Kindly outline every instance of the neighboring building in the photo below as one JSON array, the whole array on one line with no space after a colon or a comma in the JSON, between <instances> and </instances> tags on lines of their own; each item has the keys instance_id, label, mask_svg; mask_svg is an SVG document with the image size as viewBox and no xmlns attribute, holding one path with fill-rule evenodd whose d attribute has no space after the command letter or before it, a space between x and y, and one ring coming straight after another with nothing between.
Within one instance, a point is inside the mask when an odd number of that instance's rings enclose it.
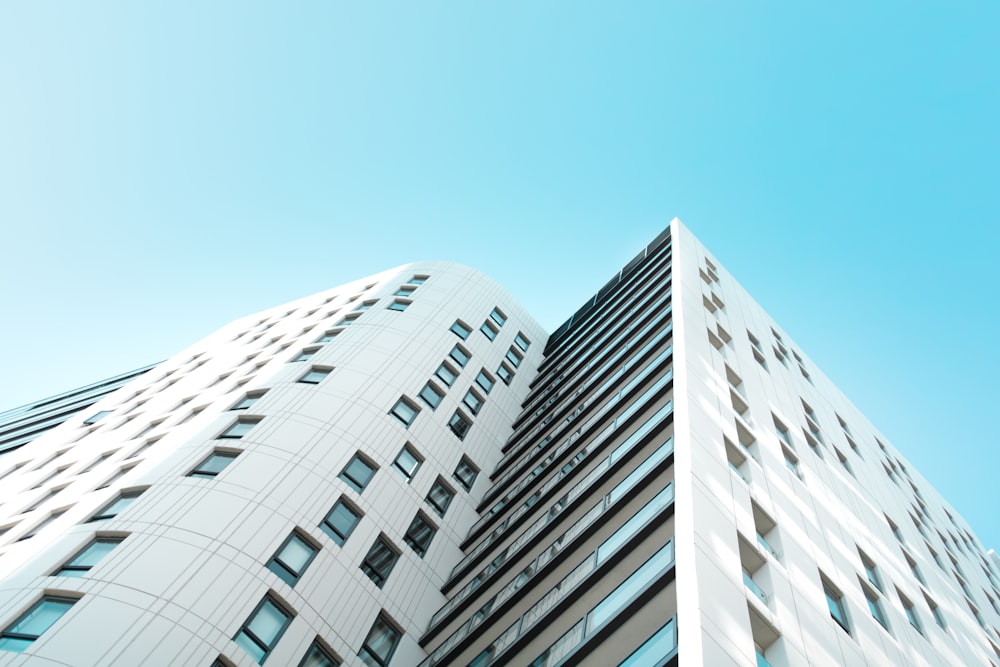
<instances>
[{"instance_id":1,"label":"neighboring building","mask_svg":"<svg viewBox=\"0 0 1000 667\"><path fill-rule=\"evenodd\" d=\"M75 417L0 460L0 665L385 665L646 666L677 665L1000 665L1000 571L968 526L854 407L677 220L550 336L500 286L471 269L439 261L407 265L239 320L175 356L92 406L106 415L94 424Z\"/></svg>"},{"instance_id":2,"label":"neighboring building","mask_svg":"<svg viewBox=\"0 0 1000 667\"><path fill-rule=\"evenodd\" d=\"M156 366L154 364L39 401L0 413L0 456L25 445L49 430L59 425Z\"/></svg>"}]
</instances>

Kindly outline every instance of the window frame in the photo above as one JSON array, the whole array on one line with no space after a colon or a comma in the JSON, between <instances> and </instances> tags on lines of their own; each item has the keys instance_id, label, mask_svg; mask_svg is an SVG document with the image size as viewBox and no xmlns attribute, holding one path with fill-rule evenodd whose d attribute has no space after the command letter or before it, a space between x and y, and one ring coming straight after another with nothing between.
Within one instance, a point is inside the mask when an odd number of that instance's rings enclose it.
<instances>
[{"instance_id":1,"label":"window frame","mask_svg":"<svg viewBox=\"0 0 1000 667\"><path fill-rule=\"evenodd\" d=\"M471 492L481 470L466 456L463 456L452 475L467 492ZM471 477L467 480L460 473L465 474L463 469L467 469L471 473Z\"/></svg>"},{"instance_id":2,"label":"window frame","mask_svg":"<svg viewBox=\"0 0 1000 667\"><path fill-rule=\"evenodd\" d=\"M344 482L360 495L364 491L371 482L379 468L376 464L360 452L356 452L337 476ZM350 470L356 463L368 470L367 478L362 481L355 471Z\"/></svg>"},{"instance_id":3,"label":"window frame","mask_svg":"<svg viewBox=\"0 0 1000 667\"><path fill-rule=\"evenodd\" d=\"M460 409L457 409L449 420L448 425L449 430L462 442L466 438L473 424L472 420Z\"/></svg>"},{"instance_id":4,"label":"window frame","mask_svg":"<svg viewBox=\"0 0 1000 667\"><path fill-rule=\"evenodd\" d=\"M321 522L319 527L326 534L339 546L343 547L364 516L363 512L347 500L342 495L334 504ZM340 507L342 507L354 520L344 533L340 527L334 524L331 519Z\"/></svg>"},{"instance_id":5,"label":"window frame","mask_svg":"<svg viewBox=\"0 0 1000 667\"><path fill-rule=\"evenodd\" d=\"M88 572L99 564L113 551L115 547L123 542L126 536L107 536L97 535L54 571L50 576L60 576L72 578L79 578L85 576ZM112 547L101 553L100 557L89 565L75 563L95 548L99 544L112 544Z\"/></svg>"},{"instance_id":6,"label":"window frame","mask_svg":"<svg viewBox=\"0 0 1000 667\"><path fill-rule=\"evenodd\" d=\"M821 576L822 586L827 603L828 610L831 617L842 629L850 635L851 634L849 618L847 614L847 610L844 600L843 594L827 580L825 576Z\"/></svg>"},{"instance_id":7,"label":"window frame","mask_svg":"<svg viewBox=\"0 0 1000 667\"><path fill-rule=\"evenodd\" d=\"M442 477L438 476L429 490L425 500L430 507L441 517L444 517L451 503L454 499L456 495L456 491L445 482ZM446 500L441 508L438 502L432 499L436 489L442 489L446 496Z\"/></svg>"},{"instance_id":8,"label":"window frame","mask_svg":"<svg viewBox=\"0 0 1000 667\"><path fill-rule=\"evenodd\" d=\"M244 622L233 637L233 641L239 646L259 664L263 664L269 656L296 615L286 606L268 591ZM265 605L269 605L285 618L271 640L266 640L259 636L250 627L260 612L264 609ZM261 652L259 659L241 640L241 636L246 638L255 647Z\"/></svg>"},{"instance_id":9,"label":"window frame","mask_svg":"<svg viewBox=\"0 0 1000 667\"><path fill-rule=\"evenodd\" d=\"M100 510L89 518L86 523L109 520L119 516L122 512L126 510L141 496L145 489L119 492L114 499L102 506ZM120 506L116 509L114 514L106 514L115 507Z\"/></svg>"},{"instance_id":10,"label":"window frame","mask_svg":"<svg viewBox=\"0 0 1000 667\"><path fill-rule=\"evenodd\" d=\"M193 469L187 475L188 477L215 478L229 467L232 463L242 452L237 450L223 450L215 449L207 456ZM217 459L227 459L227 461L222 467L215 471L207 470L203 470L203 467Z\"/></svg>"},{"instance_id":11,"label":"window frame","mask_svg":"<svg viewBox=\"0 0 1000 667\"><path fill-rule=\"evenodd\" d=\"M258 424L262 421L262 418L254 417L239 417L234 421L222 432L218 435L216 439L229 440L239 440L245 437Z\"/></svg>"},{"instance_id":12,"label":"window frame","mask_svg":"<svg viewBox=\"0 0 1000 667\"><path fill-rule=\"evenodd\" d=\"M449 358L453 360L461 369L465 368L471 360L473 354L460 344L456 344L449 353Z\"/></svg>"},{"instance_id":13,"label":"window frame","mask_svg":"<svg viewBox=\"0 0 1000 667\"><path fill-rule=\"evenodd\" d=\"M377 617L358 652L359 657L363 663L369 667L385 667L390 663L394 654L398 647L404 633L384 612L380 612ZM381 641L382 636L387 636L390 645L387 651L376 652L371 644L377 640ZM376 636L376 630L380 624L384 626L385 630L381 631Z\"/></svg>"},{"instance_id":14,"label":"window frame","mask_svg":"<svg viewBox=\"0 0 1000 667\"><path fill-rule=\"evenodd\" d=\"M0 633L0 650L21 653L59 622L80 598L62 595L45 594L4 628ZM45 619L47 615L37 615L47 603L62 606L63 610L46 625L37 629L33 628L31 632L18 631L18 626L31 622L35 617ZM18 641L27 643L15 648L4 645L10 643L17 645Z\"/></svg>"},{"instance_id":15,"label":"window frame","mask_svg":"<svg viewBox=\"0 0 1000 667\"><path fill-rule=\"evenodd\" d=\"M320 551L320 547L316 544L301 531L297 528L292 530L272 556L265 567L291 587L295 586ZM297 570L287 562L288 558L282 558L282 554L294 540L295 540L307 547L310 553Z\"/></svg>"},{"instance_id":16,"label":"window frame","mask_svg":"<svg viewBox=\"0 0 1000 667\"><path fill-rule=\"evenodd\" d=\"M411 426L418 416L421 409L413 400L404 395L393 405L388 414L394 417L407 428ZM408 409L409 413L409 417L405 416L406 413L396 411L402 406Z\"/></svg>"},{"instance_id":17,"label":"window frame","mask_svg":"<svg viewBox=\"0 0 1000 667\"><path fill-rule=\"evenodd\" d=\"M378 588L382 589L399 559L402 553L381 533L376 539L362 560L359 568ZM388 554L389 560L379 563L373 559L379 557L385 558Z\"/></svg>"},{"instance_id":18,"label":"window frame","mask_svg":"<svg viewBox=\"0 0 1000 667\"><path fill-rule=\"evenodd\" d=\"M443 361L435 372L435 377L441 380L444 385L450 388L458 378L460 372L455 370L447 361ZM446 372L447 376L442 374L442 369Z\"/></svg>"},{"instance_id":19,"label":"window frame","mask_svg":"<svg viewBox=\"0 0 1000 667\"><path fill-rule=\"evenodd\" d=\"M472 328L461 319L457 319L450 327L449 330L463 341L468 339L472 332Z\"/></svg>"},{"instance_id":20,"label":"window frame","mask_svg":"<svg viewBox=\"0 0 1000 667\"><path fill-rule=\"evenodd\" d=\"M482 368L476 377L474 381L477 387L478 385L485 395L488 395L497 382L485 368Z\"/></svg>"},{"instance_id":21,"label":"window frame","mask_svg":"<svg viewBox=\"0 0 1000 667\"><path fill-rule=\"evenodd\" d=\"M414 447L409 443L405 443L393 461L392 466L407 480L407 484L411 482L421 467L424 459ZM413 461L412 469L406 470L400 462L400 458L406 453Z\"/></svg>"},{"instance_id":22,"label":"window frame","mask_svg":"<svg viewBox=\"0 0 1000 667\"><path fill-rule=\"evenodd\" d=\"M433 411L438 407L439 407L445 396L445 393L434 383L432 381L428 381L420 391L417 396ZM431 400L425 394L426 392L437 400Z\"/></svg>"},{"instance_id":23,"label":"window frame","mask_svg":"<svg viewBox=\"0 0 1000 667\"><path fill-rule=\"evenodd\" d=\"M403 540L414 552L418 557L423 558L428 552L434 537L438 529L422 511L418 511L404 534ZM416 530L422 530L428 534L425 540L417 539L422 535Z\"/></svg>"}]
</instances>

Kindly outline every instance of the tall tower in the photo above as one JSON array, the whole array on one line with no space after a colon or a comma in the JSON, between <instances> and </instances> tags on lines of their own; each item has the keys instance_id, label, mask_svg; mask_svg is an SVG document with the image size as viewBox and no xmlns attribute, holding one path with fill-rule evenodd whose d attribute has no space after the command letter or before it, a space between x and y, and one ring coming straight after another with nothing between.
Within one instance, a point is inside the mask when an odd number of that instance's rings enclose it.
<instances>
[{"instance_id":1,"label":"tall tower","mask_svg":"<svg viewBox=\"0 0 1000 667\"><path fill-rule=\"evenodd\" d=\"M831 383L678 220L673 222L557 330L548 335L500 286L471 269L442 262L407 265L234 322L99 401L94 417L72 419L0 460L0 665L357 665L405 667L515 665L663 666L934 665L1000 665L1000 572L966 523Z\"/></svg>"}]
</instances>

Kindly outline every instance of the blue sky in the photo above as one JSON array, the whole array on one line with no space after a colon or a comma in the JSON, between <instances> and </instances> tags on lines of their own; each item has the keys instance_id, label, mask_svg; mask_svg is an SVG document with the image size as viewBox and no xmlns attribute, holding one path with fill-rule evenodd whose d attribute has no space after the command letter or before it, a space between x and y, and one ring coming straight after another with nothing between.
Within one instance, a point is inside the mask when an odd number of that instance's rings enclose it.
<instances>
[{"instance_id":1,"label":"blue sky","mask_svg":"<svg viewBox=\"0 0 1000 667\"><path fill-rule=\"evenodd\" d=\"M236 317L416 259L451 259L477 267L500 282L552 329L676 215L681 218L817 363L971 522L987 546L1000 547L996 471L1000 463L993 421L998 413L996 313L1000 154L1000 50L995 39L1000 7L987 2L843 2L801 7L778 2L659 2L351 3L329 0L278 6L270 3L7 3L0 11L0 225L5 253L0 268L0 410L166 357Z\"/></svg>"}]
</instances>

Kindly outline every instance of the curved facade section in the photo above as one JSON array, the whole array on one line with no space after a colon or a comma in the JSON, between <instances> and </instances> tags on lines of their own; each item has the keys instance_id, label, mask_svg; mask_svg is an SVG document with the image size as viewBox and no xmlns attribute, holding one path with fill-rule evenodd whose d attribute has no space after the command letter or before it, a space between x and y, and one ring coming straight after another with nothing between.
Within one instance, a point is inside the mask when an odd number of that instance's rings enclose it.
<instances>
[{"instance_id":1,"label":"curved facade section","mask_svg":"<svg viewBox=\"0 0 1000 667\"><path fill-rule=\"evenodd\" d=\"M236 321L93 406L108 413L94 425L71 420L13 455L25 462L2 481L10 499L1 507L0 618L28 619L0 642L23 641L0 652L0 664L92 665L257 664L295 665L316 649L345 664L376 664L391 651L394 665L417 664L426 655L416 642L433 612L447 601L440 588L462 556L460 545L478 516L475 510L508 437L541 358L546 334L499 285L477 272L448 262L410 264ZM35 617L55 618L58 628L31 639Z\"/></svg>"}]
</instances>

